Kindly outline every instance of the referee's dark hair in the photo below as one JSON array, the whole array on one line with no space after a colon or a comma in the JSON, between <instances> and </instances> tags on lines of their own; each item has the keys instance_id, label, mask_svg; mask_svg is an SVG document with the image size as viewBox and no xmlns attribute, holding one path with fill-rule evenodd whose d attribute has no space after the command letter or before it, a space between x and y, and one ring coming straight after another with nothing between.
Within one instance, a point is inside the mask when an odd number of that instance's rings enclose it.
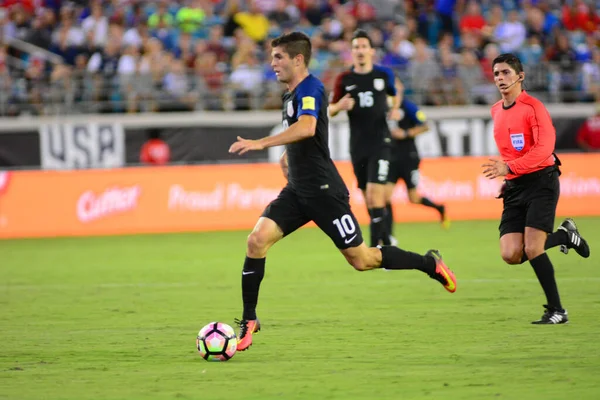
<instances>
[{"instance_id":1,"label":"referee's dark hair","mask_svg":"<svg viewBox=\"0 0 600 400\"><path fill-rule=\"evenodd\" d=\"M354 33L352 37L352 42L354 39L363 38L364 38L368 40L369 44L370 47L373 48L373 44L371 39L369 35L365 30L361 29L357 29Z\"/></svg>"},{"instance_id":2,"label":"referee's dark hair","mask_svg":"<svg viewBox=\"0 0 600 400\"><path fill-rule=\"evenodd\" d=\"M293 32L286 34L284 34L272 40L270 45L273 47L282 47L285 52L289 54L290 58L293 58L300 54L304 56L304 63L307 67L309 65L312 53L312 50L310 38L305 34L301 32Z\"/></svg>"},{"instance_id":3,"label":"referee's dark hair","mask_svg":"<svg viewBox=\"0 0 600 400\"><path fill-rule=\"evenodd\" d=\"M505 53L498 56L493 60L492 64L492 68L499 63L504 63L508 64L511 68L515 70L516 74L520 74L524 71L523 66L519 58L515 55L511 53Z\"/></svg>"}]
</instances>

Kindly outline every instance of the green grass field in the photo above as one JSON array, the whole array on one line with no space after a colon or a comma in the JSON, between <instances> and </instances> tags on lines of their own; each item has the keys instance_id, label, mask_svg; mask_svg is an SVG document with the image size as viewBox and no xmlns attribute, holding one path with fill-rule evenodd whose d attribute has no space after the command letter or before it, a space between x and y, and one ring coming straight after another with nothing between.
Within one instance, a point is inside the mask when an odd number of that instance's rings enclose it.
<instances>
[{"instance_id":1,"label":"green grass field","mask_svg":"<svg viewBox=\"0 0 600 400\"><path fill-rule=\"evenodd\" d=\"M398 225L395 230L403 248L421 252L438 247L458 278L458 292L449 295L440 284L415 271L389 271L354 272L324 234L316 229L302 229L274 247L268 257L258 310L264 327L249 351L240 353L227 363L208 363L199 357L194 347L198 329L214 319L232 324L233 317L240 317L240 275L247 232L232 232L95 238L0 241L0 399L10 399L400 399L600 399L600 317L600 272L595 252L600 241L600 219L577 218L580 230L592 246L592 258L583 260L572 251L568 256L551 249L563 301L570 314L570 324L559 326L530 326L530 321L541 316L544 296L529 265L505 266L499 256L496 221L455 222L449 232L433 224Z\"/></svg>"}]
</instances>

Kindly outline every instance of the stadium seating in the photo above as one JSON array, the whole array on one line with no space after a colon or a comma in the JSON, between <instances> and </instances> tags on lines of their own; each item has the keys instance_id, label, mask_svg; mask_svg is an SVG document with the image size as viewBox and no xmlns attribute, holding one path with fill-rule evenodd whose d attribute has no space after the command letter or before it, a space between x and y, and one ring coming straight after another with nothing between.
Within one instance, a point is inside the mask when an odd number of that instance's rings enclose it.
<instances>
[{"instance_id":1,"label":"stadium seating","mask_svg":"<svg viewBox=\"0 0 600 400\"><path fill-rule=\"evenodd\" d=\"M405 94L421 104L434 106L493 103L497 98L491 74L491 60L501 52L518 53L527 68L526 88L548 102L591 102L598 98L600 77L599 16L594 7L583 2L566 1L562 7L554 1L505 0L494 2L471 1L460 7L452 2L372 0L266 0L118 1L4 0L0 13L2 25L0 47L0 116L161 111L279 109L281 89L269 67L269 42L273 37L294 30L306 32L315 42L311 69L330 89L336 74L351 63L349 37L358 26L369 31L377 49L378 61L393 68L405 84Z\"/></svg>"}]
</instances>

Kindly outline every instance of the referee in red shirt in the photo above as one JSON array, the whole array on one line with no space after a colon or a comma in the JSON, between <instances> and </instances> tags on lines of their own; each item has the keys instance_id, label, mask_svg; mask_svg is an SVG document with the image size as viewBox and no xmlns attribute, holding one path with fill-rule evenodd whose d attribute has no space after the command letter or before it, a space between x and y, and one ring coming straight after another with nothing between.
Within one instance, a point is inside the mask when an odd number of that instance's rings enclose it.
<instances>
[{"instance_id":1,"label":"referee in red shirt","mask_svg":"<svg viewBox=\"0 0 600 400\"><path fill-rule=\"evenodd\" d=\"M495 83L503 99L492 106L491 113L494 124L494 136L502 160L492 159L483 165L485 177L491 178L506 177L500 196L503 200L503 211L499 228L502 259L509 264L520 264L529 261L543 289L547 299L543 316L532 324L562 324L568 322L567 312L562 306L554 275L554 268L545 250L559 245L565 254L572 247L582 257L589 258L590 251L587 242L581 237L573 220L569 218L564 220L557 231L553 233L556 208L560 193L559 174L560 162L554 153L556 133L549 114L542 102L526 93L521 86L525 76L521 61L514 54L503 54L494 59L492 65Z\"/></svg>"}]
</instances>

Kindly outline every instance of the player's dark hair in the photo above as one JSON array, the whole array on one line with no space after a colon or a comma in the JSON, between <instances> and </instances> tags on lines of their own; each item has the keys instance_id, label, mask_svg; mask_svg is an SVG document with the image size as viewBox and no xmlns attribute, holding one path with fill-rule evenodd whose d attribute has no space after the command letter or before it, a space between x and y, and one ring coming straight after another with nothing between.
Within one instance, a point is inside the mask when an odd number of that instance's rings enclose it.
<instances>
[{"instance_id":1,"label":"player's dark hair","mask_svg":"<svg viewBox=\"0 0 600 400\"><path fill-rule=\"evenodd\" d=\"M373 44L371 39L369 35L365 30L361 29L357 29L353 34L352 38L352 42L355 39L364 38L368 40L370 48L371 47L373 47Z\"/></svg>"},{"instance_id":2,"label":"player's dark hair","mask_svg":"<svg viewBox=\"0 0 600 400\"><path fill-rule=\"evenodd\" d=\"M285 52L292 58L296 57L297 55L302 54L304 58L304 62L307 67L309 65L312 53L311 42L309 37L305 34L301 32L293 32L281 35L271 41L271 47L282 47Z\"/></svg>"},{"instance_id":3,"label":"player's dark hair","mask_svg":"<svg viewBox=\"0 0 600 400\"><path fill-rule=\"evenodd\" d=\"M492 64L492 68L499 63L505 63L509 65L518 75L524 71L523 66L519 58L515 55L511 53L506 53L498 56L493 60Z\"/></svg>"}]
</instances>

